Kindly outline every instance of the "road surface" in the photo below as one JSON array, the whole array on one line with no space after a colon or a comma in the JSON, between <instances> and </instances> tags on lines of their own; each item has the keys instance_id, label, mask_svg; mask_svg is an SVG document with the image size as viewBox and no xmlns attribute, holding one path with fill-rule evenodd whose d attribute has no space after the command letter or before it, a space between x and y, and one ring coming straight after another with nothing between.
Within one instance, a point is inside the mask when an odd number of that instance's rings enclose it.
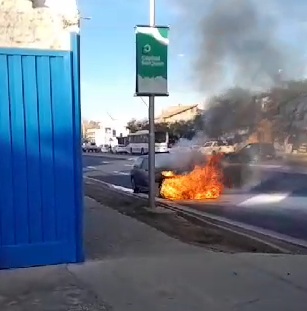
<instances>
[{"instance_id":1,"label":"road surface","mask_svg":"<svg viewBox=\"0 0 307 311\"><path fill-rule=\"evenodd\" d=\"M91 155L86 155L86 153L83 157L83 171L86 176L90 176L99 180L116 185L122 187L126 188L131 189L130 175L130 171L133 165L136 156L118 155L107 154Z\"/></svg>"},{"instance_id":2,"label":"road surface","mask_svg":"<svg viewBox=\"0 0 307 311\"><path fill-rule=\"evenodd\" d=\"M181 202L182 204L220 216L270 230L296 238L307 240L307 176L306 171L297 168L293 169L285 167L281 164L274 164L265 166L252 166L249 171L248 176L251 181L245 189L230 189L226 190L224 195L218 201L208 202ZM136 157L127 156L105 155L84 155L83 168L85 175L110 183L125 191L131 191L130 178L129 173Z\"/></svg>"}]
</instances>

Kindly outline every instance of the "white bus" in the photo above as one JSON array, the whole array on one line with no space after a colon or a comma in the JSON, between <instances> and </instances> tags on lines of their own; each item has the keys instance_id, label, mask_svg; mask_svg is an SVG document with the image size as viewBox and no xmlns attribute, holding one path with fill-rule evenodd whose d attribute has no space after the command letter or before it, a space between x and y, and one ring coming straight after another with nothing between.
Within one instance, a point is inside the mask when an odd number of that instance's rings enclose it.
<instances>
[{"instance_id":1,"label":"white bus","mask_svg":"<svg viewBox=\"0 0 307 311\"><path fill-rule=\"evenodd\" d=\"M149 131L147 130L143 130L133 133L129 134L128 136L128 140L127 151L131 154L147 154L149 150ZM155 132L155 152L158 153L168 152L169 150L168 146L169 142L169 136L167 132L163 132L159 131L160 132Z\"/></svg>"}]
</instances>

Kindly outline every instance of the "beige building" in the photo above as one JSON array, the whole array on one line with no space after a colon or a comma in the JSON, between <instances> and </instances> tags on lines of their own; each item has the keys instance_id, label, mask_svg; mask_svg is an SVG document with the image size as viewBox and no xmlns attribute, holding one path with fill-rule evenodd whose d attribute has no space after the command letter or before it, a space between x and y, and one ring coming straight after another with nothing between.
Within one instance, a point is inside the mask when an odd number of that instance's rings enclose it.
<instances>
[{"instance_id":1,"label":"beige building","mask_svg":"<svg viewBox=\"0 0 307 311\"><path fill-rule=\"evenodd\" d=\"M71 32L79 32L79 14L76 5L75 0L0 0L0 46L10 48L33 48L38 49L71 50Z\"/></svg>"},{"instance_id":2,"label":"beige building","mask_svg":"<svg viewBox=\"0 0 307 311\"><path fill-rule=\"evenodd\" d=\"M188 121L194 119L196 115L200 112L200 109L198 108L198 104L194 105L181 105L169 107L168 109L164 110L158 118L156 118L156 122L165 123L173 123L181 121Z\"/></svg>"}]
</instances>

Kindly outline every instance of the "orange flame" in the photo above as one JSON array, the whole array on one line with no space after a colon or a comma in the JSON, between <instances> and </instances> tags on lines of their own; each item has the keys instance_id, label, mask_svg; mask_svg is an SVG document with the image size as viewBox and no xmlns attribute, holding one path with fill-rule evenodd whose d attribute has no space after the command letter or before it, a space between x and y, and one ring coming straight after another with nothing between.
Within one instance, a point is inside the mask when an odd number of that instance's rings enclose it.
<instances>
[{"instance_id":1,"label":"orange flame","mask_svg":"<svg viewBox=\"0 0 307 311\"><path fill-rule=\"evenodd\" d=\"M223 180L223 175L220 163L221 157L217 155L211 157L208 162L204 167L196 166L193 171L186 175L176 175L172 172L164 172L164 176L169 178L164 179L161 188L161 196L170 200L193 200L216 199L220 197L224 189Z\"/></svg>"},{"instance_id":2,"label":"orange flame","mask_svg":"<svg viewBox=\"0 0 307 311\"><path fill-rule=\"evenodd\" d=\"M167 177L174 177L175 175L176 174L172 171L163 171L162 174L162 176Z\"/></svg>"}]
</instances>

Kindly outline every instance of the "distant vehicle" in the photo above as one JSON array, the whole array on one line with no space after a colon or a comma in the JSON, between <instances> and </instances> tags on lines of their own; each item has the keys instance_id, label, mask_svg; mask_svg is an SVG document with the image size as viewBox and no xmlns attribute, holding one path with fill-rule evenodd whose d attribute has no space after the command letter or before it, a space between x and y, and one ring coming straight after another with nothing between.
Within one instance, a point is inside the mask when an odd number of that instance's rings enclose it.
<instances>
[{"instance_id":1,"label":"distant vehicle","mask_svg":"<svg viewBox=\"0 0 307 311\"><path fill-rule=\"evenodd\" d=\"M113 149L112 147L112 152L116 154L127 154L128 152L127 147L124 145L116 145L116 147L115 145Z\"/></svg>"},{"instance_id":2,"label":"distant vehicle","mask_svg":"<svg viewBox=\"0 0 307 311\"><path fill-rule=\"evenodd\" d=\"M106 144L100 146L101 152L106 153L110 152L110 146Z\"/></svg>"},{"instance_id":3,"label":"distant vehicle","mask_svg":"<svg viewBox=\"0 0 307 311\"><path fill-rule=\"evenodd\" d=\"M307 152L307 143L301 143L298 145L297 152L298 153L306 154Z\"/></svg>"},{"instance_id":4,"label":"distant vehicle","mask_svg":"<svg viewBox=\"0 0 307 311\"><path fill-rule=\"evenodd\" d=\"M156 191L156 195L160 197L160 190L163 180L168 177L162 174L163 171L171 171L177 174L184 174L193 170L196 165L201 165L205 161L204 157L200 153L199 157L193 157L190 159L182 158L178 158L178 155L170 153L157 153L155 156L155 171ZM131 183L134 193L138 193L142 192L147 193L149 190L149 172L148 155L144 155L137 158L131 171Z\"/></svg>"},{"instance_id":5,"label":"distant vehicle","mask_svg":"<svg viewBox=\"0 0 307 311\"><path fill-rule=\"evenodd\" d=\"M254 180L255 177L254 172L255 167L250 167L250 165L265 164L269 164L278 158L275 151L273 144L267 143L249 143L239 150L231 154L226 155L222 164L225 183L225 187L237 188L241 188L245 184L247 180Z\"/></svg>"},{"instance_id":6,"label":"distant vehicle","mask_svg":"<svg viewBox=\"0 0 307 311\"><path fill-rule=\"evenodd\" d=\"M128 135L128 140L127 151L131 154L148 154L149 148L149 131L147 130L143 130L135 133L132 133ZM169 143L169 136L168 132L162 132L160 131L155 133L155 152L158 153L164 153L169 151L168 145Z\"/></svg>"},{"instance_id":7,"label":"distant vehicle","mask_svg":"<svg viewBox=\"0 0 307 311\"><path fill-rule=\"evenodd\" d=\"M205 154L208 155L212 155L220 153L226 154L233 153L235 150L234 146L229 144L227 141L221 140L213 140L205 143L203 147L200 147L200 151Z\"/></svg>"},{"instance_id":8,"label":"distant vehicle","mask_svg":"<svg viewBox=\"0 0 307 311\"><path fill-rule=\"evenodd\" d=\"M101 151L101 148L98 147L95 142L90 142L88 143L84 143L82 147L83 152L93 152L97 153Z\"/></svg>"},{"instance_id":9,"label":"distant vehicle","mask_svg":"<svg viewBox=\"0 0 307 311\"><path fill-rule=\"evenodd\" d=\"M300 129L302 130L297 130L296 133L289 135L285 140L284 144L286 153L301 154L306 154L307 152L307 129Z\"/></svg>"},{"instance_id":10,"label":"distant vehicle","mask_svg":"<svg viewBox=\"0 0 307 311\"><path fill-rule=\"evenodd\" d=\"M276 156L276 152L273 144L267 143L251 143L234 153L230 154L225 159L232 163L257 163L261 161L273 160L277 158Z\"/></svg>"}]
</instances>

